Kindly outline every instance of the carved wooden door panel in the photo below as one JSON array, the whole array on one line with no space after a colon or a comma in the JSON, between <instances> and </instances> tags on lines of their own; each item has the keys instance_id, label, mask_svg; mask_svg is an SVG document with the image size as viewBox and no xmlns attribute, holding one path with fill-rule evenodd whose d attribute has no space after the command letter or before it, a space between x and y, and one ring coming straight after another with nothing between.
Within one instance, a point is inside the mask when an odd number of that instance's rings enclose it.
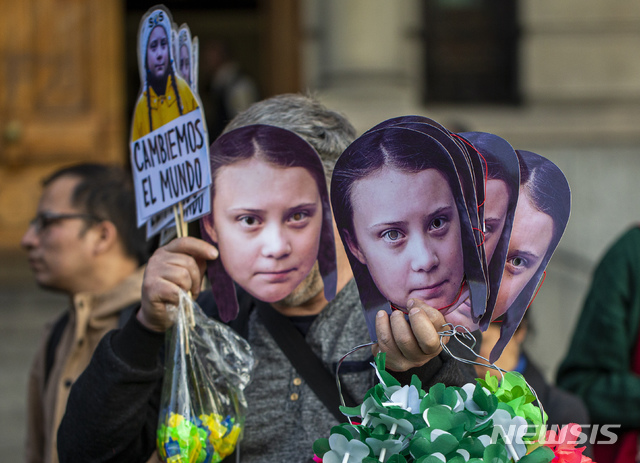
<instances>
[{"instance_id":1,"label":"carved wooden door panel","mask_svg":"<svg viewBox=\"0 0 640 463\"><path fill-rule=\"evenodd\" d=\"M123 162L126 158L126 116L124 108L123 49L124 6L121 0L0 0L0 145L0 248L18 247L19 240L35 210L40 193L40 180L53 170L63 165L80 161Z\"/></svg>"}]
</instances>

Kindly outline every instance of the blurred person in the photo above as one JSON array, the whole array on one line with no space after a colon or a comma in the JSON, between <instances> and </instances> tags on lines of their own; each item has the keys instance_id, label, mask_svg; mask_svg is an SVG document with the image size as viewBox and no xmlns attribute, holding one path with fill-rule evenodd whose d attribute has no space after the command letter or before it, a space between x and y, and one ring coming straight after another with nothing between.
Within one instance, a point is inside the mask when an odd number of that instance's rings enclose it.
<instances>
[{"instance_id":1,"label":"blurred person","mask_svg":"<svg viewBox=\"0 0 640 463\"><path fill-rule=\"evenodd\" d=\"M554 425L563 426L572 423L576 423L581 425L590 424L589 415L585 406L580 398L554 386L547 381L538 367L525 348L525 341L534 330L527 310L522 321L511 339L504 349L500 357L495 362L496 366L506 371L514 371L522 374L527 382L534 391L548 416L547 425L548 430ZM488 359L491 352L500 337L500 327L501 319L497 319L491 323L483 334L480 349L480 356ZM476 365L477 377L484 378L487 372L494 376L500 378L500 372L487 366ZM486 364L483 359L478 358L478 362Z\"/></svg>"},{"instance_id":2,"label":"blurred person","mask_svg":"<svg viewBox=\"0 0 640 463\"><path fill-rule=\"evenodd\" d=\"M132 313L140 298L140 290L147 253L143 231L136 229L135 197L129 174L119 167L94 164L79 164L56 171L45 180L36 215L22 239L21 244L28 254L28 261L37 284L44 289L69 295L70 308L54 322L48 324L30 372L28 391L28 424L26 448L26 462L57 463L56 433L65 410L70 388L87 365L100 339L110 330L123 323L123 318Z\"/></svg>"},{"instance_id":3,"label":"blurred person","mask_svg":"<svg viewBox=\"0 0 640 463\"><path fill-rule=\"evenodd\" d=\"M209 103L212 111L208 114L209 130L213 140L222 132L232 119L259 99L258 89L253 79L241 69L239 63L235 60L227 43L221 40L213 40L207 43L203 51L203 67L210 76L208 90L210 94Z\"/></svg>"},{"instance_id":4,"label":"blurred person","mask_svg":"<svg viewBox=\"0 0 640 463\"><path fill-rule=\"evenodd\" d=\"M557 372L557 381L559 386L578 395L584 401L595 424L604 425L621 425L616 431L618 435L615 443L594 444L594 460L618 463L637 462L639 453L638 438L640 433L640 345L638 334L640 330L640 228L636 225L629 229L610 246L596 267L566 355ZM610 439L603 434L602 441L606 442Z\"/></svg>"},{"instance_id":5,"label":"blurred person","mask_svg":"<svg viewBox=\"0 0 640 463\"><path fill-rule=\"evenodd\" d=\"M327 301L318 264L313 266L308 277L282 299L269 304L242 290L237 292L240 314L228 324L248 339L257 361L252 381L244 392L249 406L244 436L239 449L241 461L311 461L313 441L339 423L337 402L332 411L281 347L282 333L277 334L268 328L263 314L272 312L283 327L291 325L327 372L335 372L335 366L345 352L370 340L345 251L337 245L337 294L331 302ZM104 460L145 461L154 454L159 401L163 370L159 354L164 341L164 332L171 324L166 311L166 304L176 304L179 288L198 294L206 262L218 259L218 249L207 242L188 237L173 241L156 252L149 262L144 282L141 308L122 329L107 336L97 349L90 365L74 387L59 434L59 451L63 462ZM444 323L442 315L415 300L408 319L396 316L378 318L378 343L372 350L386 352L388 369L396 371L397 379L406 383L416 372L426 386L439 382L461 385L464 381L457 362L442 356L438 332ZM226 132L253 124L267 124L293 131L314 146L328 168L354 138L355 130L346 119L310 98L297 95L281 95L253 105L230 123ZM358 400L376 383L375 372L370 366L371 352L360 350L348 358L341 371L342 389ZM208 316L216 316L217 307L209 291L198 296L199 303ZM254 225L261 222L242 213L237 218L245 224ZM219 175L214 185L214 190L224 185Z\"/></svg>"}]
</instances>

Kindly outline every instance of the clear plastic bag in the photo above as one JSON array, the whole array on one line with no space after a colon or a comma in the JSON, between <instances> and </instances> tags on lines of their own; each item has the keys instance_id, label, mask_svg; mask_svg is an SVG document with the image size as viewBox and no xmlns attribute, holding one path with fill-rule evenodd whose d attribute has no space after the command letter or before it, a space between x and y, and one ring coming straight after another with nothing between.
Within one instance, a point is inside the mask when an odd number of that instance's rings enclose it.
<instances>
[{"instance_id":1,"label":"clear plastic bag","mask_svg":"<svg viewBox=\"0 0 640 463\"><path fill-rule=\"evenodd\" d=\"M206 316L201 309L186 293L181 293L179 308L175 308L176 323L167 335L166 346L165 372L157 433L157 447L159 455L163 462L217 463L233 452L242 435L245 414L247 406L243 391L249 381L254 362L249 343L227 326Z\"/></svg>"}]
</instances>

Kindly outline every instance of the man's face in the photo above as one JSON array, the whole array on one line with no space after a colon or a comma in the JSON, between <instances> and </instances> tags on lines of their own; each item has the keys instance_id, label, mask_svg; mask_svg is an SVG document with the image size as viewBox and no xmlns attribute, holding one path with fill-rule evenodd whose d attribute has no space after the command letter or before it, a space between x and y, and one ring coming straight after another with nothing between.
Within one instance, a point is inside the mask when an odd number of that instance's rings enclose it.
<instances>
[{"instance_id":1,"label":"man's face","mask_svg":"<svg viewBox=\"0 0 640 463\"><path fill-rule=\"evenodd\" d=\"M149 36L149 40L147 46L147 62L148 68L152 75L157 79L165 77L168 73L169 61L169 45L167 36L164 27L160 26L156 26L151 32Z\"/></svg>"},{"instance_id":2,"label":"man's face","mask_svg":"<svg viewBox=\"0 0 640 463\"><path fill-rule=\"evenodd\" d=\"M213 238L218 244L221 260L226 270L233 280L255 297L266 302L275 302L283 300L293 292L309 274L317 260L322 222L322 204L316 182L306 169L300 167L280 168L256 159L251 159L220 168L216 176L213 206Z\"/></svg>"},{"instance_id":3,"label":"man's face","mask_svg":"<svg viewBox=\"0 0 640 463\"><path fill-rule=\"evenodd\" d=\"M30 225L21 241L21 245L28 253L28 261L38 284L45 288L73 294L83 290L86 279L91 278L92 254L92 234L87 232L87 223L84 218L74 217L73 218L53 219L47 222L41 230L36 230L36 225ZM71 205L71 195L80 180L76 177L68 176L58 178L48 185L44 190L37 209L37 214L44 214L52 217L63 214L80 214L84 212Z\"/></svg>"}]
</instances>

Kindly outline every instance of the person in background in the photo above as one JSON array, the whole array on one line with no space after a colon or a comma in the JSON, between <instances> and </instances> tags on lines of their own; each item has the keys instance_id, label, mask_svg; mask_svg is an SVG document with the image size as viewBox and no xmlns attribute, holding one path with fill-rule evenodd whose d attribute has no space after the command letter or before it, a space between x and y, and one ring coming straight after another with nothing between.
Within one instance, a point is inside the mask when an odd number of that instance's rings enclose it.
<instances>
[{"instance_id":1,"label":"person in background","mask_svg":"<svg viewBox=\"0 0 640 463\"><path fill-rule=\"evenodd\" d=\"M136 228L135 198L129 174L119 167L95 164L80 164L58 170L46 179L35 218L31 222L20 244L27 251L29 264L38 285L44 289L63 293L69 296L69 308L46 328L30 372L28 391L28 403L26 461L30 463L56 463L58 459L56 448L56 433L66 407L68 395L72 385L87 365L100 339L110 330L123 323L123 312L130 306L129 315L140 299L143 265L147 259L147 250L144 232Z\"/></svg>"},{"instance_id":2,"label":"person in background","mask_svg":"<svg viewBox=\"0 0 640 463\"><path fill-rule=\"evenodd\" d=\"M144 280L141 308L122 329L109 334L99 346L88 368L73 388L65 416L58 434L58 447L62 462L111 461L145 462L154 455L163 369L160 353L166 329L172 324L165 309L168 304L176 304L180 287L198 296L206 261L218 258L218 249L204 241L186 236L159 249L150 260ZM242 291L237 292L241 315L230 324L248 339L257 361L252 380L245 391L248 407L244 437L239 446L240 460L244 462L283 461L312 461L312 443L340 422L279 346L280 335L269 330L261 314L272 309L284 324L292 324L324 367L331 373L342 356L355 346L367 343L369 338L356 287L344 249L337 245L337 296L329 303L324 296L322 280L318 278L318 265L285 299L269 305ZM439 332L445 319L435 310L416 300L407 322L403 316L378 317L378 343L373 350L387 353L387 368L399 372L395 377L406 384L413 373L419 374L425 388L438 382L461 385L465 382L457 362L441 355ZM329 168L355 136L355 130L345 118L310 98L299 95L281 95L253 105L230 123L226 131L254 124L273 125L293 131L311 144ZM349 392L357 402L376 382L375 373L369 363L372 359L370 349L361 349L348 358L341 371L342 389ZM197 300L208 316L216 316L217 309L210 292L204 292ZM237 325L243 319L246 330Z\"/></svg>"},{"instance_id":3,"label":"person in background","mask_svg":"<svg viewBox=\"0 0 640 463\"><path fill-rule=\"evenodd\" d=\"M640 346L638 335L640 327L640 227L634 225L613 243L595 269L590 287L576 325L568 351L557 372L557 381L559 386L578 395L584 401L595 424L604 425L619 425L617 442L594 445L594 460L621 463L638 462L638 439L640 432ZM601 441L608 442L609 438L603 434Z\"/></svg>"},{"instance_id":4,"label":"person in background","mask_svg":"<svg viewBox=\"0 0 640 463\"><path fill-rule=\"evenodd\" d=\"M256 84L252 78L242 70L239 64L234 58L227 43L221 40L212 40L204 46L202 61L203 71L209 75L208 86L209 97L208 106L210 110L207 114L209 130L212 141L224 130L225 126L235 117L259 99L259 94Z\"/></svg>"}]
</instances>

